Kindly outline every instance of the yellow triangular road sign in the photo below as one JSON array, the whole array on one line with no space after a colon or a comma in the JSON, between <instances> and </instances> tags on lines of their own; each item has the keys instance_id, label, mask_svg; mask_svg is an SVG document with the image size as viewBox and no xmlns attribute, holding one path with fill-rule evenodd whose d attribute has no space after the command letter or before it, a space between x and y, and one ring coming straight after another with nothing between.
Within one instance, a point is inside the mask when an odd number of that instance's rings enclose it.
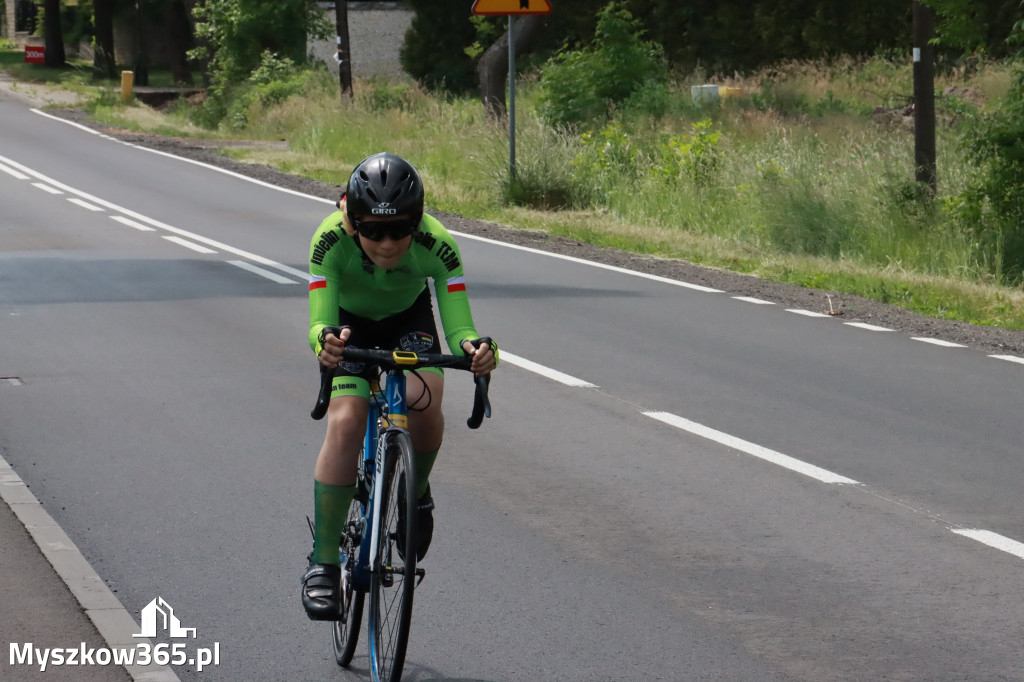
<instances>
[{"instance_id":1,"label":"yellow triangular road sign","mask_svg":"<svg viewBox=\"0 0 1024 682\"><path fill-rule=\"evenodd\" d=\"M474 0L472 12L479 15L546 14L551 13L551 6L549 0Z\"/></svg>"}]
</instances>

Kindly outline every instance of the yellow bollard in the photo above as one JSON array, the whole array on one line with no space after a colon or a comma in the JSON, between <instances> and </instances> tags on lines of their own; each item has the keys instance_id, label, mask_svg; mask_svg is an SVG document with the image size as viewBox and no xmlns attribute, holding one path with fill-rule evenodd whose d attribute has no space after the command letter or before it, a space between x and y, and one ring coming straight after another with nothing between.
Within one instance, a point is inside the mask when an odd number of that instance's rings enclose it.
<instances>
[{"instance_id":1,"label":"yellow bollard","mask_svg":"<svg viewBox=\"0 0 1024 682\"><path fill-rule=\"evenodd\" d=\"M132 91L133 89L134 75L133 71L125 70L127 71L122 71L121 80L121 92L122 102L126 104L130 102L133 96Z\"/></svg>"}]
</instances>

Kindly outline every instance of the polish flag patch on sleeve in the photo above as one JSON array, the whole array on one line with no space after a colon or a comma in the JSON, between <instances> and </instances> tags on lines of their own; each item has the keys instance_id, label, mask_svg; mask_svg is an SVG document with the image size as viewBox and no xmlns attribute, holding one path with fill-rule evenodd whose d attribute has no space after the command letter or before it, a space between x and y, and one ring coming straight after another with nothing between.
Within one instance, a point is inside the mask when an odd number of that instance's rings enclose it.
<instances>
[{"instance_id":1,"label":"polish flag patch on sleeve","mask_svg":"<svg viewBox=\"0 0 1024 682\"><path fill-rule=\"evenodd\" d=\"M446 284L448 293L461 292L466 291L465 277L458 277L447 280Z\"/></svg>"},{"instance_id":2,"label":"polish flag patch on sleeve","mask_svg":"<svg viewBox=\"0 0 1024 682\"><path fill-rule=\"evenodd\" d=\"M322 288L326 288L326 276L319 276L311 275L309 279L309 290L311 291Z\"/></svg>"}]
</instances>

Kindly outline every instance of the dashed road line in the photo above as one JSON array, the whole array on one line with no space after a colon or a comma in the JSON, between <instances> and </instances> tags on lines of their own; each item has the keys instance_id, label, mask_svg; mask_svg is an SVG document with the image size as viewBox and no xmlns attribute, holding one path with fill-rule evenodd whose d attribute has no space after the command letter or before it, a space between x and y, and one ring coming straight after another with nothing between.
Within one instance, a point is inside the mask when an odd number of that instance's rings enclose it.
<instances>
[{"instance_id":1,"label":"dashed road line","mask_svg":"<svg viewBox=\"0 0 1024 682\"><path fill-rule=\"evenodd\" d=\"M815 318L826 318L830 317L829 315L812 311L800 309L787 309L787 312L789 312L800 315Z\"/></svg>"},{"instance_id":2,"label":"dashed road line","mask_svg":"<svg viewBox=\"0 0 1024 682\"><path fill-rule=\"evenodd\" d=\"M68 201L85 209L94 212L101 212L105 209L90 203L78 198L67 198Z\"/></svg>"},{"instance_id":3,"label":"dashed road line","mask_svg":"<svg viewBox=\"0 0 1024 682\"><path fill-rule=\"evenodd\" d=\"M205 254L211 254L218 253L214 250L206 247L189 241L181 237L175 236L162 236L163 239L200 253Z\"/></svg>"},{"instance_id":4,"label":"dashed road line","mask_svg":"<svg viewBox=\"0 0 1024 682\"><path fill-rule=\"evenodd\" d=\"M1012 362L1020 364L1024 364L1024 359L1016 356L1004 355L989 355L989 357L993 358Z\"/></svg>"},{"instance_id":5,"label":"dashed road line","mask_svg":"<svg viewBox=\"0 0 1024 682\"><path fill-rule=\"evenodd\" d=\"M156 231L156 229L147 225L137 222L122 216L114 215L110 217L116 221L140 231L150 231L148 232Z\"/></svg>"},{"instance_id":6,"label":"dashed road line","mask_svg":"<svg viewBox=\"0 0 1024 682\"><path fill-rule=\"evenodd\" d=\"M844 322L845 325L870 331L887 332L895 331L893 329L861 322Z\"/></svg>"},{"instance_id":7,"label":"dashed road line","mask_svg":"<svg viewBox=\"0 0 1024 682\"><path fill-rule=\"evenodd\" d=\"M1020 558L1024 558L1024 544L988 530L974 529L950 529L953 533L972 539Z\"/></svg>"},{"instance_id":8,"label":"dashed road line","mask_svg":"<svg viewBox=\"0 0 1024 682\"><path fill-rule=\"evenodd\" d=\"M254 265L245 261L235 260L229 260L225 262L280 284L294 284L299 283L294 280L282 276L277 273L271 271Z\"/></svg>"},{"instance_id":9,"label":"dashed road line","mask_svg":"<svg viewBox=\"0 0 1024 682\"><path fill-rule=\"evenodd\" d=\"M568 386L588 388L598 388L595 384L572 376L534 362L513 354L505 350L500 350L501 361L506 362Z\"/></svg>"},{"instance_id":10,"label":"dashed road line","mask_svg":"<svg viewBox=\"0 0 1024 682\"><path fill-rule=\"evenodd\" d=\"M641 411L644 415L688 432L779 466L825 483L833 484L860 485L858 481L827 470L817 466L700 424L671 413L658 411Z\"/></svg>"},{"instance_id":11,"label":"dashed road line","mask_svg":"<svg viewBox=\"0 0 1024 682\"><path fill-rule=\"evenodd\" d=\"M52 194L56 195L63 194L63 192L42 182L33 182L31 185L46 192Z\"/></svg>"},{"instance_id":12,"label":"dashed road line","mask_svg":"<svg viewBox=\"0 0 1024 682\"><path fill-rule=\"evenodd\" d=\"M966 348L967 346L960 344L947 341L941 339L925 337L912 337L913 340L930 344L942 347L955 348Z\"/></svg>"}]
</instances>

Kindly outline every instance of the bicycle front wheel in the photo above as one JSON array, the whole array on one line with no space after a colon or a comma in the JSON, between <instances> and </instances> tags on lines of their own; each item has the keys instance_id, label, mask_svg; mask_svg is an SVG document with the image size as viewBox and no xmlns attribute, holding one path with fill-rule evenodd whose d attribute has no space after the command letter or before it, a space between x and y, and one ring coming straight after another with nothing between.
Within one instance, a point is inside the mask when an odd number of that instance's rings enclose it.
<instances>
[{"instance_id":1,"label":"bicycle front wheel","mask_svg":"<svg viewBox=\"0 0 1024 682\"><path fill-rule=\"evenodd\" d=\"M333 622L333 640L336 662L343 667L347 667L351 661L355 651L362 619L365 592L354 587L352 573L359 558L359 549L364 526L363 513L364 503L357 497L351 503L341 544L342 570L342 582L341 586L345 608L344 619Z\"/></svg>"},{"instance_id":2,"label":"bicycle front wheel","mask_svg":"<svg viewBox=\"0 0 1024 682\"><path fill-rule=\"evenodd\" d=\"M378 545L375 549L375 569L371 575L369 634L371 676L374 682L399 682L402 672L410 626L416 574L415 546L413 540L415 493L411 442L407 433L398 431L385 432L387 451L383 482L383 494L377 505L380 522Z\"/></svg>"}]
</instances>

